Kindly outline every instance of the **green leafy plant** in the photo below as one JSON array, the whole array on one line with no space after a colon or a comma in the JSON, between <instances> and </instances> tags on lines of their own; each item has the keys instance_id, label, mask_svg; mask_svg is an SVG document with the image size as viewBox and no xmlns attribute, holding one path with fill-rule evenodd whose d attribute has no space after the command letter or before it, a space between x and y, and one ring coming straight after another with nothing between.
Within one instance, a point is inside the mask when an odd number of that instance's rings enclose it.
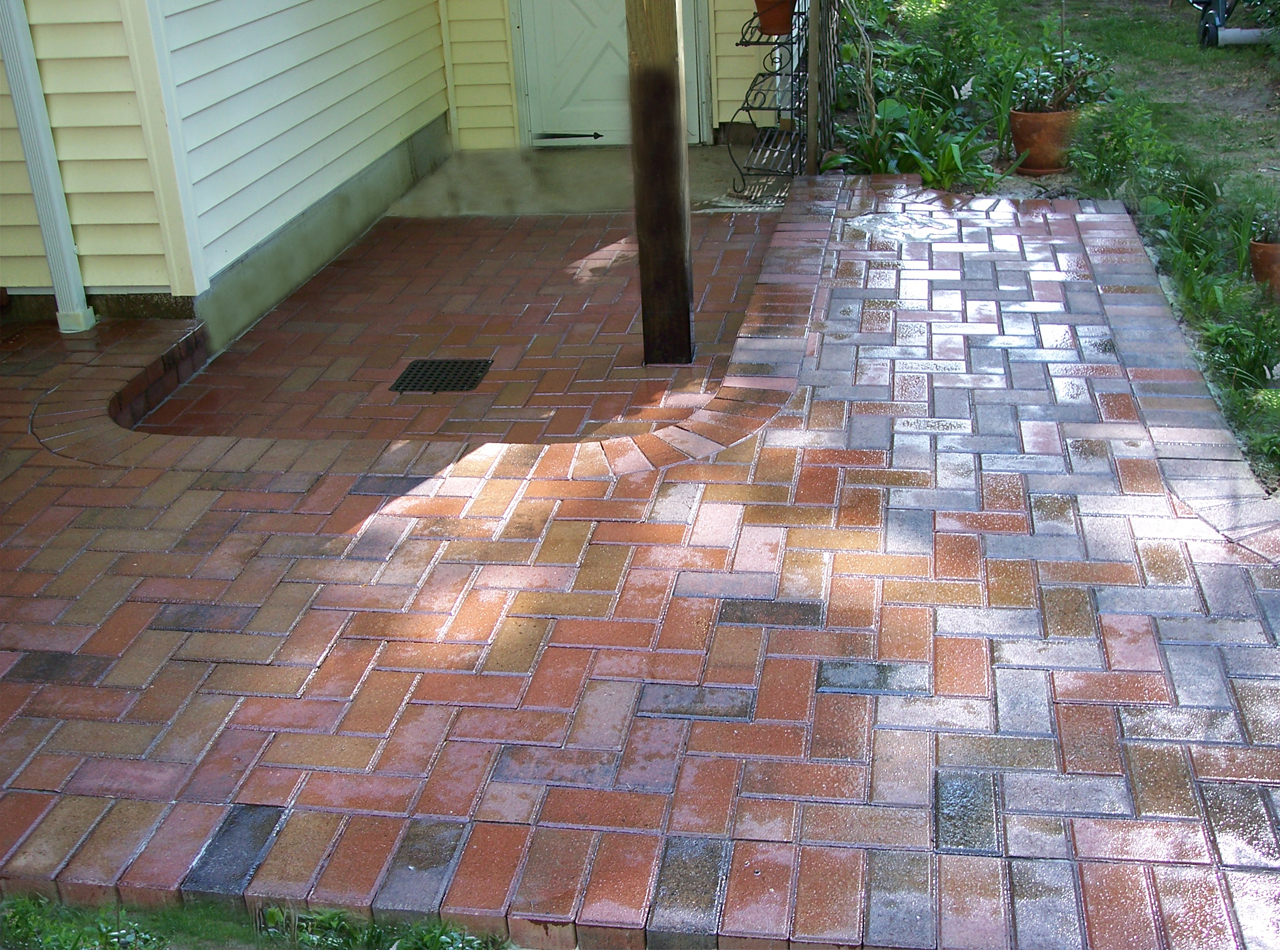
<instances>
[{"instance_id":1,"label":"green leafy plant","mask_svg":"<svg viewBox=\"0 0 1280 950\"><path fill-rule=\"evenodd\" d=\"M169 908L159 912L127 915L118 908L95 911L69 907L39 898L7 899L0 907L0 947L4 950L166 950L173 939L181 946L257 945L320 950L502 950L509 945L502 937L475 935L439 921L402 925L386 925L357 920L339 911L300 912L274 907L263 908L251 921L202 907Z\"/></svg>"},{"instance_id":2,"label":"green leafy plant","mask_svg":"<svg viewBox=\"0 0 1280 950\"><path fill-rule=\"evenodd\" d=\"M114 911L103 911L91 917L40 898L18 898L5 902L0 918L0 946L8 950L163 950L168 941L145 930L121 913Z\"/></svg>"},{"instance_id":3,"label":"green leafy plant","mask_svg":"<svg viewBox=\"0 0 1280 950\"><path fill-rule=\"evenodd\" d=\"M1018 70L1012 98L1015 110L1023 112L1059 112L1102 101L1108 94L1111 86L1109 61L1087 50L1081 44L1074 44L1057 50L1048 45L1043 46L1040 61L1027 64Z\"/></svg>"},{"instance_id":4,"label":"green leafy plant","mask_svg":"<svg viewBox=\"0 0 1280 950\"><path fill-rule=\"evenodd\" d=\"M898 143L925 186L949 190L961 182L984 184L994 178L991 167L981 159L981 153L991 144L979 138L983 130L980 126L963 133L947 128L946 123L921 108L909 113L907 129L897 134Z\"/></svg>"},{"instance_id":5,"label":"green leafy plant","mask_svg":"<svg viewBox=\"0 0 1280 950\"><path fill-rule=\"evenodd\" d=\"M1251 217L1250 226L1251 240L1261 243L1280 243L1280 205L1273 208L1254 206Z\"/></svg>"},{"instance_id":6,"label":"green leafy plant","mask_svg":"<svg viewBox=\"0 0 1280 950\"><path fill-rule=\"evenodd\" d=\"M420 923L407 927L391 927L355 920L341 911L322 911L299 913L280 908L268 907L257 916L258 935L268 940L286 942L291 946L313 950L499 950L507 944L503 939L492 936L478 936L441 922Z\"/></svg>"},{"instance_id":7,"label":"green leafy plant","mask_svg":"<svg viewBox=\"0 0 1280 950\"><path fill-rule=\"evenodd\" d=\"M910 109L891 97L879 100L872 120L854 129L842 127L837 129L837 138L844 149L843 153L832 156L823 165L823 170L841 169L858 174L896 174L900 172L900 154L897 135L904 129Z\"/></svg>"},{"instance_id":8,"label":"green leafy plant","mask_svg":"<svg viewBox=\"0 0 1280 950\"><path fill-rule=\"evenodd\" d=\"M1251 15L1263 27L1270 28L1271 32L1268 38L1272 49L1276 55L1280 57L1280 0L1244 0Z\"/></svg>"},{"instance_id":9,"label":"green leafy plant","mask_svg":"<svg viewBox=\"0 0 1280 950\"><path fill-rule=\"evenodd\" d=\"M992 62L982 78L981 86L983 102L990 114L994 133L993 137L1001 159L1009 159L1013 153L1011 123L1009 114L1012 110L1019 82L1019 73L1026 63L1026 53L1021 53L1015 57L999 57Z\"/></svg>"},{"instance_id":10,"label":"green leafy plant","mask_svg":"<svg viewBox=\"0 0 1280 950\"><path fill-rule=\"evenodd\" d=\"M1205 322L1200 328L1203 342L1208 348L1209 360L1223 383L1234 389L1265 389L1272 374L1272 368L1280 363L1280 321L1275 310L1258 307L1247 309L1233 320Z\"/></svg>"},{"instance_id":11,"label":"green leafy plant","mask_svg":"<svg viewBox=\"0 0 1280 950\"><path fill-rule=\"evenodd\" d=\"M894 99L882 99L877 105L874 122L860 128L839 130L838 136L844 147L844 154L837 154L824 163L824 170L840 168L853 173L868 174L920 174L923 185L949 190L960 184L988 187L1001 177L980 155L992 144L982 139L983 126L957 130L953 117L949 113L918 106L909 106Z\"/></svg>"}]
</instances>

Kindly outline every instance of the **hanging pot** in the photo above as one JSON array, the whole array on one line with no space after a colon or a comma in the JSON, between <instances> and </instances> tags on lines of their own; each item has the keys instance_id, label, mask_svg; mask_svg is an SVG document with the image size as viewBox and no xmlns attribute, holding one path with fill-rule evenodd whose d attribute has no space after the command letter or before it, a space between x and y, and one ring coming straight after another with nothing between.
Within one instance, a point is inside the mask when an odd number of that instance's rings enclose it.
<instances>
[{"instance_id":1,"label":"hanging pot","mask_svg":"<svg viewBox=\"0 0 1280 950\"><path fill-rule=\"evenodd\" d=\"M1015 151L1020 155L1025 152L1030 152L1017 170L1018 174L1032 177L1062 172L1067 168L1066 155L1078 116L1076 110L1058 112L1038 113L1010 112L1010 127Z\"/></svg>"},{"instance_id":2,"label":"hanging pot","mask_svg":"<svg viewBox=\"0 0 1280 950\"><path fill-rule=\"evenodd\" d=\"M765 35L789 35L792 31L792 23L795 7L795 0L755 0L755 4L759 18L759 28L761 33Z\"/></svg>"},{"instance_id":3,"label":"hanging pot","mask_svg":"<svg viewBox=\"0 0 1280 950\"><path fill-rule=\"evenodd\" d=\"M1250 241L1250 258L1254 277L1257 282L1268 285L1273 294L1280 298L1280 243L1266 243L1255 241Z\"/></svg>"}]
</instances>

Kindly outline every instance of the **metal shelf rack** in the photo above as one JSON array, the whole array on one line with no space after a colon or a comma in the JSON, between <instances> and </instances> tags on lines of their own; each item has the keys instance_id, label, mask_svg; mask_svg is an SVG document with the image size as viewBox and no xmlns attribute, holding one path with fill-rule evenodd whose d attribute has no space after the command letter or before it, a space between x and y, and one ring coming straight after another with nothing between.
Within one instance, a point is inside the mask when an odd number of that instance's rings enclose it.
<instances>
[{"instance_id":1,"label":"metal shelf rack","mask_svg":"<svg viewBox=\"0 0 1280 950\"><path fill-rule=\"evenodd\" d=\"M734 187L737 193L754 197L770 194L777 179L790 178L799 173L804 166L807 75L807 11L797 5L790 33L782 35L761 34L758 14L754 15L743 26L737 46L763 48L762 67L750 84L743 101L731 120L735 124L749 125L754 131L749 146L734 145L731 138L728 144L730 157L739 173Z\"/></svg>"},{"instance_id":2,"label":"metal shelf rack","mask_svg":"<svg viewBox=\"0 0 1280 950\"><path fill-rule=\"evenodd\" d=\"M834 128L832 120L839 0L797 0L790 33L783 35L761 34L758 13L743 25L737 46L762 49L761 70L752 80L741 104L730 121L732 126L745 125L752 129L750 145L734 144L733 135L728 138L729 155L738 173L734 186L736 193L752 200L778 200L785 192L788 180L804 171L808 130L807 99L809 92L809 33L814 9L820 11L817 21L819 98L817 144L820 152L834 143Z\"/></svg>"}]
</instances>

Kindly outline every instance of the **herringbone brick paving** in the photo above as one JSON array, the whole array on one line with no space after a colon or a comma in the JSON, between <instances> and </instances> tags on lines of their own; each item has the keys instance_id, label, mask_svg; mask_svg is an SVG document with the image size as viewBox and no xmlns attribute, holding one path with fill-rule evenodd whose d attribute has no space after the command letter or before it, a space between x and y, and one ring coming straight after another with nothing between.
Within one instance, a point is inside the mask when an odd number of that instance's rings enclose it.
<instances>
[{"instance_id":1,"label":"herringbone brick paving","mask_svg":"<svg viewBox=\"0 0 1280 950\"><path fill-rule=\"evenodd\" d=\"M110 325L78 338L35 329L5 333L0 457L0 879L6 892L158 905L184 898L346 908L376 917L437 913L528 946L1274 947L1280 942L1280 518L1250 478L1175 325L1128 218L1117 207L940 196L903 180L797 181L755 280L737 342L704 363L698 386L669 373L666 392L694 393L685 413L583 444L429 442L379 412L397 361L437 344L305 328L304 309L365 313L380 288L415 286L367 277L410 266L415 255L387 234L436 225L387 224L150 417L146 435L122 430L201 361L198 337L175 325ZM551 270L623 239L614 222L553 221ZM290 415L282 379L310 412L337 391L376 409L351 437ZM221 399L211 379L222 362L264 403L241 402L214 430L184 394ZM324 375L344 359L342 339L291 349L281 334L345 333L370 370L359 386L326 388ZM870 211L930 217L937 233L900 244L868 234ZM502 286L504 306L545 322L550 272ZM595 277L633 279L626 261ZM610 340L616 368L634 342Z\"/></svg>"},{"instance_id":2,"label":"herringbone brick paving","mask_svg":"<svg viewBox=\"0 0 1280 950\"><path fill-rule=\"evenodd\" d=\"M721 381L772 230L773 215L697 215L692 222L698 294L696 321L697 358L692 366L644 367L636 317L639 295L630 215L427 220L384 218L362 241L310 281L137 427L144 432L301 438L418 438L539 443L638 434L684 419L708 402ZM495 364L475 392L468 395L396 394L388 388L411 359L492 359Z\"/></svg>"}]
</instances>

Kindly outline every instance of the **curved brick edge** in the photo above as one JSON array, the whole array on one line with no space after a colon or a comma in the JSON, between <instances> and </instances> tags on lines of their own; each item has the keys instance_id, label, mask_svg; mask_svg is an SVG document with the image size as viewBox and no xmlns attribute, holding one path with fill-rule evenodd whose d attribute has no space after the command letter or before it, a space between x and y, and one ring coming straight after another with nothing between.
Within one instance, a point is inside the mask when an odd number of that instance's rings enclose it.
<instances>
[{"instance_id":1,"label":"curved brick edge","mask_svg":"<svg viewBox=\"0 0 1280 950\"><path fill-rule=\"evenodd\" d=\"M366 462L355 474L413 475L420 457L433 460L435 473L445 455L454 462L471 443L439 440L290 440L262 438L176 436L132 431L132 427L210 359L204 326L190 322L146 321L122 342L116 341L80 363L70 377L35 402L29 430L52 454L86 463L119 467L166 465L180 468L238 471L287 444L296 459L295 446L339 448L341 455L353 454ZM658 470L682 463L708 458L758 433L796 392L801 361L806 353L809 319L817 311L815 288L802 278L798 287L777 287L796 278L778 277L755 291L734 345L726 376L710 401L682 421L647 434L559 444L582 447L572 477L609 478ZM492 443L515 447L520 443Z\"/></svg>"}]
</instances>

